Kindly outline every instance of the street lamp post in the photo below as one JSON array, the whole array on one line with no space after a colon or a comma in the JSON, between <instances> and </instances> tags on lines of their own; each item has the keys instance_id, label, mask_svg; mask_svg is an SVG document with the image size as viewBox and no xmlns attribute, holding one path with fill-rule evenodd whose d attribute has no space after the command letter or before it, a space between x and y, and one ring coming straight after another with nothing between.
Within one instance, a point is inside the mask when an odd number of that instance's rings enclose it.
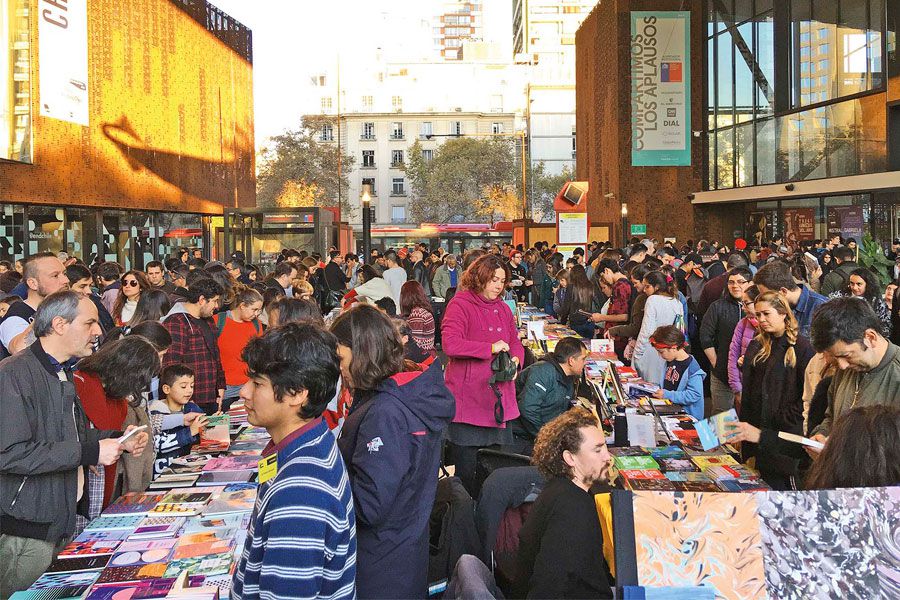
<instances>
[{"instance_id":1,"label":"street lamp post","mask_svg":"<svg viewBox=\"0 0 900 600\"><path fill-rule=\"evenodd\" d=\"M372 247L371 240L371 196L369 190L369 184L363 186L362 205L363 210L362 221L363 230L364 264L370 264Z\"/></svg>"},{"instance_id":2,"label":"street lamp post","mask_svg":"<svg viewBox=\"0 0 900 600\"><path fill-rule=\"evenodd\" d=\"M622 231L623 237L623 248L627 248L629 244L628 225L628 214L627 203L622 202L621 207Z\"/></svg>"}]
</instances>

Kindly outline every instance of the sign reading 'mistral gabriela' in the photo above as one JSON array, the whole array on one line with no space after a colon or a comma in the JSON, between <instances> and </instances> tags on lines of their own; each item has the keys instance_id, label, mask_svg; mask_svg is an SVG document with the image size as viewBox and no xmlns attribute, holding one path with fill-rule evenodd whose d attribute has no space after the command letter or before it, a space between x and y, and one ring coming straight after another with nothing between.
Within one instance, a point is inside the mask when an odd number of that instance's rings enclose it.
<instances>
[{"instance_id":1,"label":"sign reading 'mistral gabriela'","mask_svg":"<svg viewBox=\"0 0 900 600\"><path fill-rule=\"evenodd\" d=\"M690 143L690 13L686 11L632 11L631 16L631 35L630 58L631 62L632 166L689 166L691 161Z\"/></svg>"}]
</instances>

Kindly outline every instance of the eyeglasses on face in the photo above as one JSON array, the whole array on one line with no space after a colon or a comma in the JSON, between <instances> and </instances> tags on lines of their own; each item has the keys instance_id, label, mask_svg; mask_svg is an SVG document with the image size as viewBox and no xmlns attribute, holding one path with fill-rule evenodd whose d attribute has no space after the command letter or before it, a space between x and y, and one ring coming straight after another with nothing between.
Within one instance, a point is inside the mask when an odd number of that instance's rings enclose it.
<instances>
[{"instance_id":1,"label":"eyeglasses on face","mask_svg":"<svg viewBox=\"0 0 900 600\"><path fill-rule=\"evenodd\" d=\"M123 283L124 286L134 287L138 287L140 283L136 280L132 279L133 280L124 280Z\"/></svg>"}]
</instances>

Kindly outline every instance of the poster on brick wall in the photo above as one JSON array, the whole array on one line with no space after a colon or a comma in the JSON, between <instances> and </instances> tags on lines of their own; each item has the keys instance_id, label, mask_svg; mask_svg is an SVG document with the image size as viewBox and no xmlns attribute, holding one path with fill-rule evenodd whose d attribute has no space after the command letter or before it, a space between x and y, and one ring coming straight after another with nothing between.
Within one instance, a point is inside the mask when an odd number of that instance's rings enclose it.
<instances>
[{"instance_id":1,"label":"poster on brick wall","mask_svg":"<svg viewBox=\"0 0 900 600\"><path fill-rule=\"evenodd\" d=\"M40 115L84 126L89 125L88 100L88 48L87 25L87 0L38 0L39 85Z\"/></svg>"},{"instance_id":2,"label":"poster on brick wall","mask_svg":"<svg viewBox=\"0 0 900 600\"><path fill-rule=\"evenodd\" d=\"M690 74L690 11L632 11L630 55L631 69L632 166L687 166L691 165Z\"/></svg>"}]
</instances>

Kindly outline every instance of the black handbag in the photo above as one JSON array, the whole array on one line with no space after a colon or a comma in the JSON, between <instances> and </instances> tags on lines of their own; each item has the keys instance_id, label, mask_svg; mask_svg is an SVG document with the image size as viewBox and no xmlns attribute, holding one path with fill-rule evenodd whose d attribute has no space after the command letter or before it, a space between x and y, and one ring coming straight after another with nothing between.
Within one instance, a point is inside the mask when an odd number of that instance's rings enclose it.
<instances>
[{"instance_id":1,"label":"black handbag","mask_svg":"<svg viewBox=\"0 0 900 600\"><path fill-rule=\"evenodd\" d=\"M492 375L489 381L489 385L496 396L496 401L494 407L494 413L495 421L499 424L504 423L505 419L504 409L502 403L502 394L496 384L500 382L514 381L517 370L517 366L510 355L508 351L500 351L492 360L491 365Z\"/></svg>"}]
</instances>

